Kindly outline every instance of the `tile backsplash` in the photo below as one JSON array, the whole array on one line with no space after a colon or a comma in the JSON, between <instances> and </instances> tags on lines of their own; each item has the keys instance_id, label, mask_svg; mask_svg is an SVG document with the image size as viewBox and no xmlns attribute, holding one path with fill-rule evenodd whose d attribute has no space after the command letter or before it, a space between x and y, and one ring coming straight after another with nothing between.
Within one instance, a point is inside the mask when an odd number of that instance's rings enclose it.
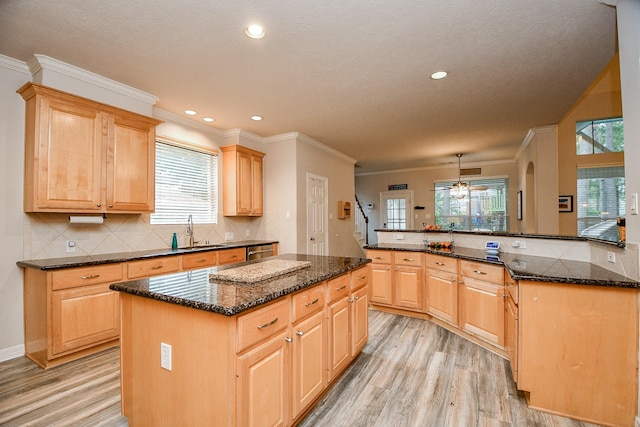
<instances>
[{"instance_id":1,"label":"tile backsplash","mask_svg":"<svg viewBox=\"0 0 640 427\"><path fill-rule=\"evenodd\" d=\"M136 251L167 248L171 247L173 232L177 234L179 247L188 245L189 238L186 234L186 224L174 225L150 225L149 215L108 214L103 224L70 224L68 214L41 213L43 214L25 214L24 229L24 246L23 259L41 259ZM263 217L253 218L230 218L219 215L217 224L194 224L194 239L202 243L207 241L212 244L224 242L226 233L232 233L233 237L230 241L278 239L278 227L277 216L266 213ZM73 253L67 252L67 241L75 241L76 249Z\"/></svg>"}]
</instances>

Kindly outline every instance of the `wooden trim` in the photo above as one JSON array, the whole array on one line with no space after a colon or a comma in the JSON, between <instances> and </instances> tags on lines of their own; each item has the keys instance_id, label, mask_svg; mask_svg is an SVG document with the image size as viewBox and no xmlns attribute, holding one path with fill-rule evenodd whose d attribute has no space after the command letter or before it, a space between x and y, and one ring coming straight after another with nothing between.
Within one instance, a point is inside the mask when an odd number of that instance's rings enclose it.
<instances>
[{"instance_id":1,"label":"wooden trim","mask_svg":"<svg viewBox=\"0 0 640 427\"><path fill-rule=\"evenodd\" d=\"M187 149L203 153L217 156L220 152L216 149L189 142L171 137L166 136L162 135L156 135L156 141L162 143L175 146L181 148Z\"/></svg>"}]
</instances>

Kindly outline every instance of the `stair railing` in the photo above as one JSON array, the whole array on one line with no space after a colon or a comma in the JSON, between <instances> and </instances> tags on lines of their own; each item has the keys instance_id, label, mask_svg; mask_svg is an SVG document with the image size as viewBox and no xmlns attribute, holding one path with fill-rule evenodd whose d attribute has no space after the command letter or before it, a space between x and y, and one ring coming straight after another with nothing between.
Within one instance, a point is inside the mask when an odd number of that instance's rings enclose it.
<instances>
[{"instance_id":1,"label":"stair railing","mask_svg":"<svg viewBox=\"0 0 640 427\"><path fill-rule=\"evenodd\" d=\"M369 241L368 236L368 225L369 219L365 213L363 209L361 204L356 195L355 199L357 208L355 211L355 225L356 231L360 233L360 234L364 239L365 245L368 245Z\"/></svg>"}]
</instances>

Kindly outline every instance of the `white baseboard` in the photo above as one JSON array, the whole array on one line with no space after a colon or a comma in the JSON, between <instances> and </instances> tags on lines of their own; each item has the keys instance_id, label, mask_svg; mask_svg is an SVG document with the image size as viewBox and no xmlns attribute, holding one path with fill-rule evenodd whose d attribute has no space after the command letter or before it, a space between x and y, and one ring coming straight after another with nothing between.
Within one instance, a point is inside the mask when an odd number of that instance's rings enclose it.
<instances>
[{"instance_id":1,"label":"white baseboard","mask_svg":"<svg viewBox=\"0 0 640 427\"><path fill-rule=\"evenodd\" d=\"M0 362L24 356L25 352L25 348L23 344L11 347L2 349L0 349Z\"/></svg>"}]
</instances>

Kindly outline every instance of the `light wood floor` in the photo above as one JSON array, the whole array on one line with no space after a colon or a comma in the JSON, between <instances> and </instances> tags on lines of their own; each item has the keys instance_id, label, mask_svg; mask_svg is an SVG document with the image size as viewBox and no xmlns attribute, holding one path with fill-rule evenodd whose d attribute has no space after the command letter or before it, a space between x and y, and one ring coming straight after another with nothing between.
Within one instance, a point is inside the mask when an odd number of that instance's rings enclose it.
<instances>
[{"instance_id":1,"label":"light wood floor","mask_svg":"<svg viewBox=\"0 0 640 427\"><path fill-rule=\"evenodd\" d=\"M528 426L584 427L593 425L528 409L523 396L516 391L507 361L429 322L370 310L370 339L362 354L301 423L301 427L320 426L411 426L479 426ZM44 371L24 357L0 363L0 426L127 426L127 421L120 413L119 368L119 349L111 349L78 361Z\"/></svg>"}]
</instances>

